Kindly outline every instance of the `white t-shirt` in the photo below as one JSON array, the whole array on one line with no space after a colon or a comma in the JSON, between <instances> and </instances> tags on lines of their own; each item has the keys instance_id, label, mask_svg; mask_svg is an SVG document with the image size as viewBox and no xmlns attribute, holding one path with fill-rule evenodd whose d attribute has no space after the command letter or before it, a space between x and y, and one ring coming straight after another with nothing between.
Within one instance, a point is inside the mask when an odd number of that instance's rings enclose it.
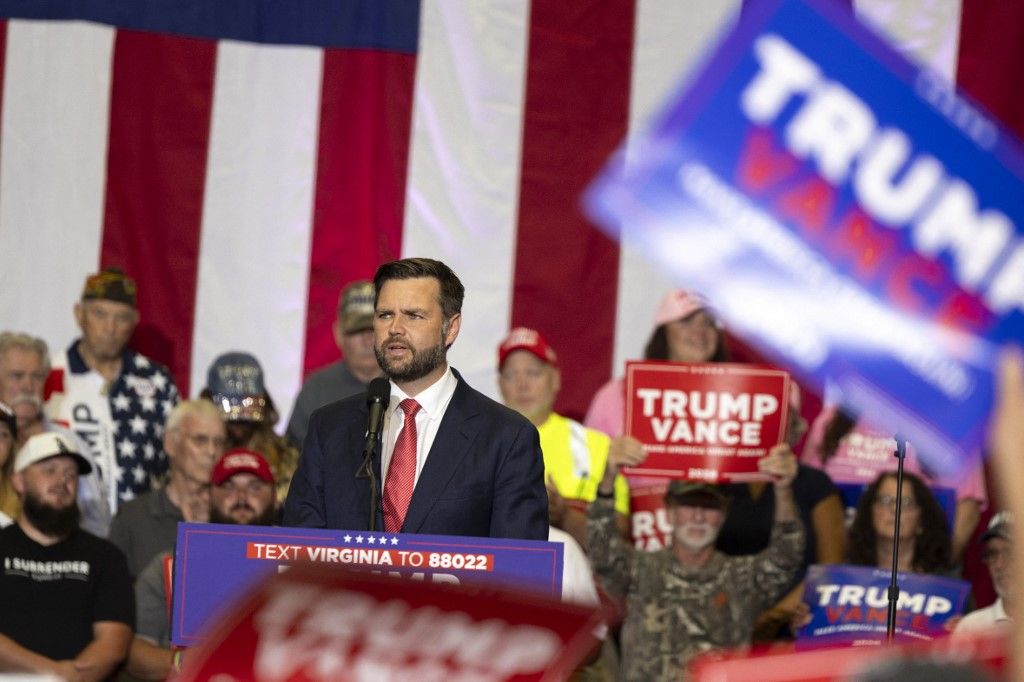
<instances>
[{"instance_id":1,"label":"white t-shirt","mask_svg":"<svg viewBox=\"0 0 1024 682\"><path fill-rule=\"evenodd\" d=\"M963 617L953 630L954 636L969 632L974 632L991 629L997 627L1010 627L1012 622L1005 610L1001 596L990 606L976 610Z\"/></svg>"}]
</instances>

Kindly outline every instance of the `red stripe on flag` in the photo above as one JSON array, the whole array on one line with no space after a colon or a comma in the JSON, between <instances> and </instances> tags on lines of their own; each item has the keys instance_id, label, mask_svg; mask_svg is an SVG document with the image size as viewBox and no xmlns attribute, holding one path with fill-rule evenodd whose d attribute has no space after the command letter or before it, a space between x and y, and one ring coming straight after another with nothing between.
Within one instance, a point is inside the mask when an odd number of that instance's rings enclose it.
<instances>
[{"instance_id":1,"label":"red stripe on flag","mask_svg":"<svg viewBox=\"0 0 1024 682\"><path fill-rule=\"evenodd\" d=\"M1024 137L1024 70L1020 69L1024 61L1024 3L1014 2L986 3L964 1L962 7L957 74L957 83L998 117L1020 137Z\"/></svg>"},{"instance_id":2,"label":"red stripe on flag","mask_svg":"<svg viewBox=\"0 0 1024 682\"><path fill-rule=\"evenodd\" d=\"M378 265L400 256L416 59L414 55L362 50L326 50L324 56L318 156L311 247L304 367L305 374L339 357L331 331L340 290L351 280L371 278Z\"/></svg>"},{"instance_id":3,"label":"red stripe on flag","mask_svg":"<svg viewBox=\"0 0 1024 682\"><path fill-rule=\"evenodd\" d=\"M118 30L114 45L105 216L100 264L121 267L137 281L141 321L132 347L168 365L182 394L188 396L202 209L213 93L216 43L211 41Z\"/></svg>"},{"instance_id":4,"label":"red stripe on flag","mask_svg":"<svg viewBox=\"0 0 1024 682\"><path fill-rule=\"evenodd\" d=\"M625 136L628 124L631 65L633 46L634 4L632 0L565 2L558 0L535 0L531 7L518 229L511 322L539 329L558 351L564 375L573 379L562 386L555 409L575 417L583 414L592 396L612 371L619 256L618 245L582 217L578 197Z\"/></svg>"}]
</instances>

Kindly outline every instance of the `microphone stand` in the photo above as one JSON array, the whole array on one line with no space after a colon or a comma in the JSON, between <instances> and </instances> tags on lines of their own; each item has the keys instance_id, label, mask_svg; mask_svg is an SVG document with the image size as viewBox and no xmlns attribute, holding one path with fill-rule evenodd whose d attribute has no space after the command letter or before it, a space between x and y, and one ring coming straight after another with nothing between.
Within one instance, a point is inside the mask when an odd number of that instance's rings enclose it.
<instances>
[{"instance_id":1,"label":"microphone stand","mask_svg":"<svg viewBox=\"0 0 1024 682\"><path fill-rule=\"evenodd\" d=\"M372 464L373 456L376 444L376 434L368 435L367 442L364 451L364 457L362 465L356 474L356 478L366 478L369 480L370 495L368 529L371 533L376 531L376 513L378 504L379 492L379 488L377 478Z\"/></svg>"},{"instance_id":2,"label":"microphone stand","mask_svg":"<svg viewBox=\"0 0 1024 682\"><path fill-rule=\"evenodd\" d=\"M889 645L894 641L897 606L900 592L897 576L899 549L900 527L902 507L903 480L904 474L904 464L907 440L899 433L895 434L896 448L894 455L898 459L897 474L897 487L895 509L895 521L893 543L891 575L888 590L888 603L886 641Z\"/></svg>"}]
</instances>

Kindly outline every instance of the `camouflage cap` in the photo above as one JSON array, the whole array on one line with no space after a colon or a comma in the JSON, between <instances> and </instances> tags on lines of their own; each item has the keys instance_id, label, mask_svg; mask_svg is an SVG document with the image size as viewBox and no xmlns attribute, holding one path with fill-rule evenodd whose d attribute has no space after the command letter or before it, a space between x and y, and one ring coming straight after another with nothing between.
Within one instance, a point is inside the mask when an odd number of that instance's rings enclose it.
<instances>
[{"instance_id":1,"label":"camouflage cap","mask_svg":"<svg viewBox=\"0 0 1024 682\"><path fill-rule=\"evenodd\" d=\"M673 480L669 485L665 495L665 504L669 504L705 507L719 509L724 509L728 502L728 497L715 485L699 481L681 480Z\"/></svg>"},{"instance_id":2,"label":"camouflage cap","mask_svg":"<svg viewBox=\"0 0 1024 682\"><path fill-rule=\"evenodd\" d=\"M343 333L350 334L372 329L375 306L375 290L372 282L365 280L350 283L343 291L339 301L338 316Z\"/></svg>"}]
</instances>

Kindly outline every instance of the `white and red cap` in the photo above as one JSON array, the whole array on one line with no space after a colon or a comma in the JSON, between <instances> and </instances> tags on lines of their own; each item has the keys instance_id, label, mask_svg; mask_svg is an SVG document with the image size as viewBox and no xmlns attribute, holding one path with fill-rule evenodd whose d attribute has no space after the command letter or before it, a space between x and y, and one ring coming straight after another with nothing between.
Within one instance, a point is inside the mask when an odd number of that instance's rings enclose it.
<instances>
[{"instance_id":1,"label":"white and red cap","mask_svg":"<svg viewBox=\"0 0 1024 682\"><path fill-rule=\"evenodd\" d=\"M665 324L685 318L698 311L703 310L713 313L710 302L704 296L699 293L680 289L671 291L665 295L659 304L655 314L655 328Z\"/></svg>"},{"instance_id":2,"label":"white and red cap","mask_svg":"<svg viewBox=\"0 0 1024 682\"><path fill-rule=\"evenodd\" d=\"M508 356L516 350L525 350L531 353L544 362L556 367L558 366L557 355L545 338L536 330L524 327L517 327L512 329L502 342L498 350L498 366L500 370Z\"/></svg>"},{"instance_id":3,"label":"white and red cap","mask_svg":"<svg viewBox=\"0 0 1024 682\"><path fill-rule=\"evenodd\" d=\"M1012 512L1004 510L993 515L990 520L986 530L980 538L980 542L984 543L995 536L1011 542L1012 529L1014 520Z\"/></svg>"},{"instance_id":4,"label":"white and red cap","mask_svg":"<svg viewBox=\"0 0 1024 682\"><path fill-rule=\"evenodd\" d=\"M219 486L233 476L239 473L250 473L267 482L273 484L275 480L268 463L263 455L255 451L244 448L236 448L225 452L213 468L211 475L211 484Z\"/></svg>"}]
</instances>

